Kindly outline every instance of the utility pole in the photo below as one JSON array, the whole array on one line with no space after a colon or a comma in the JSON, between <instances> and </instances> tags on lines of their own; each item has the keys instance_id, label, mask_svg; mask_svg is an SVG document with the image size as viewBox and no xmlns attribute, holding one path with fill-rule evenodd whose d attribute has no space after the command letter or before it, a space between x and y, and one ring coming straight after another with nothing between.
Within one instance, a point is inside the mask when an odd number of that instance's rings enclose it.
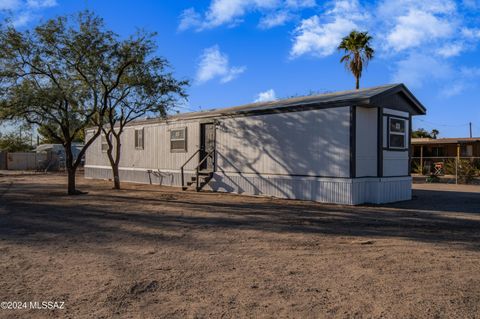
<instances>
[{"instance_id":1,"label":"utility pole","mask_svg":"<svg viewBox=\"0 0 480 319\"><path fill-rule=\"evenodd\" d=\"M470 138L472 138L472 124L473 123L469 122L469 126Z\"/></svg>"}]
</instances>

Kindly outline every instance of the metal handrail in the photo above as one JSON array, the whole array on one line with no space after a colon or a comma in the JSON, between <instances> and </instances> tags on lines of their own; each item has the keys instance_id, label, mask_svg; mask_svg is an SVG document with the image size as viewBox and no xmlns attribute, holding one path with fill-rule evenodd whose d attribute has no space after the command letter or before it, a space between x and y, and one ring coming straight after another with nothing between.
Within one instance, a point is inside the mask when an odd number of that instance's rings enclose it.
<instances>
[{"instance_id":1,"label":"metal handrail","mask_svg":"<svg viewBox=\"0 0 480 319\"><path fill-rule=\"evenodd\" d=\"M212 157L213 160L214 158L214 156L211 156L215 153L215 149L212 149L212 150L205 155L205 156L199 163L196 167L195 169L196 171L196 189L198 192L199 188L199 167L205 162L208 157ZM183 184L182 185L183 187Z\"/></svg>"},{"instance_id":2,"label":"metal handrail","mask_svg":"<svg viewBox=\"0 0 480 319\"><path fill-rule=\"evenodd\" d=\"M192 154L190 158L188 158L186 162L181 166L181 174L182 188L182 190L184 186L185 188L184 179L184 168L193 158L196 154L200 152L201 149L199 148Z\"/></svg>"}]
</instances>

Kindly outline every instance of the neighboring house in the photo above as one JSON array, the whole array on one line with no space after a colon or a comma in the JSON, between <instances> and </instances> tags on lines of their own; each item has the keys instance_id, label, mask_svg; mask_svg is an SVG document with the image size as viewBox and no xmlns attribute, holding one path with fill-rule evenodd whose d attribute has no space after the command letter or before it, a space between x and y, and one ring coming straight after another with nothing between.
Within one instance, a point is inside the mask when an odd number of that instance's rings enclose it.
<instances>
[{"instance_id":1,"label":"neighboring house","mask_svg":"<svg viewBox=\"0 0 480 319\"><path fill-rule=\"evenodd\" d=\"M480 138L440 138L436 139L428 138L412 138L412 156L417 158L442 157L480 157Z\"/></svg>"},{"instance_id":2,"label":"neighboring house","mask_svg":"<svg viewBox=\"0 0 480 319\"><path fill-rule=\"evenodd\" d=\"M36 153L44 153L48 154L47 160L40 166L47 170L54 170L63 169L65 165L65 150L62 144L39 144L35 150ZM83 143L72 143L71 148L75 160L83 147Z\"/></svg>"},{"instance_id":3,"label":"neighboring house","mask_svg":"<svg viewBox=\"0 0 480 319\"><path fill-rule=\"evenodd\" d=\"M179 114L163 119L153 119L131 123L123 132L120 168L120 176L123 181L179 186L189 181L199 187L215 191L317 201L343 204L382 203L411 199L411 177L409 173L409 145L412 115L423 115L426 111L422 105L402 83L371 88L257 103L210 111ZM85 177L110 179L112 175L106 152L106 140L103 135L89 147L86 154ZM87 139L93 134L93 130L86 130Z\"/></svg>"}]
</instances>

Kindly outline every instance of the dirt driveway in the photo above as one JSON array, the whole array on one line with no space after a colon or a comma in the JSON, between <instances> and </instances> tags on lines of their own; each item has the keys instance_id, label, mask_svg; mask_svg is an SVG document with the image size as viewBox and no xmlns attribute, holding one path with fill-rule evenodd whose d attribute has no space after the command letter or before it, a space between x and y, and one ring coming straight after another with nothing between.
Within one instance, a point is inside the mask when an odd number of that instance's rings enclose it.
<instances>
[{"instance_id":1,"label":"dirt driveway","mask_svg":"<svg viewBox=\"0 0 480 319\"><path fill-rule=\"evenodd\" d=\"M73 197L64 196L65 177L57 175L0 176L0 301L51 301L66 302L63 310L0 310L0 318L239 318L480 318L480 187L448 187L421 185L414 192L415 200L392 205L351 207L210 193L187 193L155 186L124 184L125 190L114 192L108 182L79 180L79 187L90 194Z\"/></svg>"}]
</instances>

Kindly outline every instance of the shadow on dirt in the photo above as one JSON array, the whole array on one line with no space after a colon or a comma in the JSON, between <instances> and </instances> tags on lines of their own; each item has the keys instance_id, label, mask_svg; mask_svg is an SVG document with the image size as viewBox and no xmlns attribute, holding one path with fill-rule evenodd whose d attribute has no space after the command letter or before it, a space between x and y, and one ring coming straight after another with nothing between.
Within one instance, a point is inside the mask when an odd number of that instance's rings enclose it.
<instances>
[{"instance_id":1,"label":"shadow on dirt","mask_svg":"<svg viewBox=\"0 0 480 319\"><path fill-rule=\"evenodd\" d=\"M132 189L117 192L96 186L86 187L90 194L75 197L57 196L62 193L57 184L33 183L10 186L4 182L0 187L0 227L0 239L20 243L27 241L40 245L46 241L74 240L84 244L95 242L146 240L167 242L172 245L180 245L188 229L196 228L211 232L218 230L256 230L274 233L283 232L365 237L366 239L396 237L422 242L462 245L469 249L480 249L480 195L475 193L446 192L419 190L414 192L414 200L390 205L349 207L297 201L279 200L210 193L184 193L171 189L136 186Z\"/></svg>"}]
</instances>

